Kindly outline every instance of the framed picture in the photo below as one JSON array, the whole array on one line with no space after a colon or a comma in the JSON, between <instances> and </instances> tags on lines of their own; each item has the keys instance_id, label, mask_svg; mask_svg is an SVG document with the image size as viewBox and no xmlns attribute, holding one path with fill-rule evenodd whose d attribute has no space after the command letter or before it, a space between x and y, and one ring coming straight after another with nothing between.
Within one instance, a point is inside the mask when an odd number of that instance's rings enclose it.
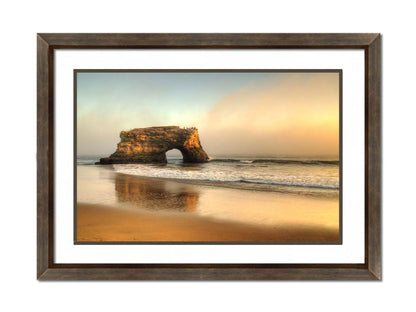
<instances>
[{"instance_id":1,"label":"framed picture","mask_svg":"<svg viewBox=\"0 0 416 312\"><path fill-rule=\"evenodd\" d=\"M381 50L379 34L38 34L38 229L38 280L381 280L381 121Z\"/></svg>"}]
</instances>

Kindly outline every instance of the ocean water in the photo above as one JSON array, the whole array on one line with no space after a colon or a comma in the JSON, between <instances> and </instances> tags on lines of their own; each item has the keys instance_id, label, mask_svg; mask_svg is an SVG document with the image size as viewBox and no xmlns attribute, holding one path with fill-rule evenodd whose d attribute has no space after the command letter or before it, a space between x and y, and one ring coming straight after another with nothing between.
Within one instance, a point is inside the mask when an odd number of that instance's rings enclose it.
<instances>
[{"instance_id":1,"label":"ocean water","mask_svg":"<svg viewBox=\"0 0 416 312\"><path fill-rule=\"evenodd\" d=\"M266 190L283 190L309 192L313 193L338 195L339 186L339 159L328 157L258 157L240 156L226 157L222 156L212 157L209 162L198 164L187 164L182 162L182 158L175 156L168 156L168 164L123 164L111 165L114 171L122 174L165 179L172 179L198 183L210 182L228 185L232 184L242 186L247 189ZM77 165L93 165L101 156L83 156L77 158Z\"/></svg>"}]
</instances>

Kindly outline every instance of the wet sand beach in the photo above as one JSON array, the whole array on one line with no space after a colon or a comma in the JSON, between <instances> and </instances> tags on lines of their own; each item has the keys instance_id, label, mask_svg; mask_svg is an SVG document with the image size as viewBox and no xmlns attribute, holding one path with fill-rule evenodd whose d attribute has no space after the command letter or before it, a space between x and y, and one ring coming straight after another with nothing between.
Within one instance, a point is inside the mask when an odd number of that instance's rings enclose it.
<instances>
[{"instance_id":1,"label":"wet sand beach","mask_svg":"<svg viewBox=\"0 0 416 312\"><path fill-rule=\"evenodd\" d=\"M282 192L278 188L274 191L249 190L237 184L232 186L223 187L225 183L193 183L175 180L139 177L115 172L111 166L77 166L77 242L86 242L242 242L326 242L337 243L339 236L339 212L337 191L328 196L318 194Z\"/></svg>"}]
</instances>

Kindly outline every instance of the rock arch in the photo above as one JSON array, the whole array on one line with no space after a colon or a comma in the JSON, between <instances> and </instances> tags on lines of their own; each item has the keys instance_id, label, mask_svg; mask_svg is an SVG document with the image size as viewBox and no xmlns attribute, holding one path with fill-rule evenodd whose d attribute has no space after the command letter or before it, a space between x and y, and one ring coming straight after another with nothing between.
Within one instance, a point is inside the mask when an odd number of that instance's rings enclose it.
<instances>
[{"instance_id":1,"label":"rock arch","mask_svg":"<svg viewBox=\"0 0 416 312\"><path fill-rule=\"evenodd\" d=\"M192 163L208 162L209 158L200 143L198 131L195 127L187 128L181 128L177 126L168 126L166 127L159 127L139 128L128 131L121 131L120 136L121 141L118 143L117 150L113 154L106 158L101 158L99 164L147 163L167 163L166 152L172 149L178 149L182 154L183 158L183 162Z\"/></svg>"}]
</instances>

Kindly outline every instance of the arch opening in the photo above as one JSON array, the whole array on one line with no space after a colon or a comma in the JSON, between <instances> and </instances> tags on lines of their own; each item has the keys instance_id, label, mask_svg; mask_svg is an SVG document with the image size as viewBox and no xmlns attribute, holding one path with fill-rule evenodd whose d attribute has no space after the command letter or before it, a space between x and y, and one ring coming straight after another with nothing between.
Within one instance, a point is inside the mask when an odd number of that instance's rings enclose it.
<instances>
[{"instance_id":1,"label":"arch opening","mask_svg":"<svg viewBox=\"0 0 416 312\"><path fill-rule=\"evenodd\" d=\"M183 163L184 161L184 157L182 152L178 149L174 148L174 149L167 150L165 154L166 155L167 163Z\"/></svg>"}]
</instances>

